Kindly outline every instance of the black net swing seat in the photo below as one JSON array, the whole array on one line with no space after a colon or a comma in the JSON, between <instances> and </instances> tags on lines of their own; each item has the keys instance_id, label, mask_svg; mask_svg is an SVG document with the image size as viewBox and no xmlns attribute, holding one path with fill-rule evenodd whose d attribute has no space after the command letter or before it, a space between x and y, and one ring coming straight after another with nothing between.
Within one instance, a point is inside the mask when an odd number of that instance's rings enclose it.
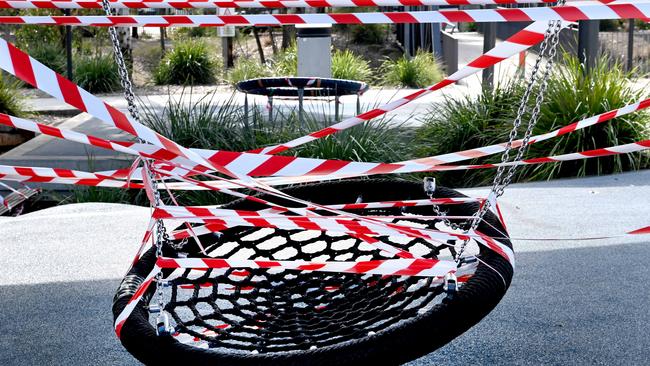
<instances>
[{"instance_id":1,"label":"black net swing seat","mask_svg":"<svg viewBox=\"0 0 650 366\"><path fill-rule=\"evenodd\" d=\"M475 325L496 306L510 285L513 269L502 256L479 245L475 256L480 259L473 275L451 296L446 293L442 284L429 277L368 275L287 270L235 268L214 270L166 270L168 299L165 309L173 320L176 334L157 336L147 305L155 295L151 287L121 328L121 341L128 351L144 364L285 365L388 365L404 363L436 350ZM344 235L306 231L287 231L265 228L235 227L216 234L206 234L200 238L208 256L223 258L240 255L250 259L347 260L389 259L388 255L360 240ZM289 195L320 204L354 203L360 196L364 202L429 198L420 183L397 180L371 179L300 185L284 190ZM124 279L114 299L113 314L117 317L157 260L152 248L143 255ZM432 206L354 210L356 214L392 216L395 223L408 221L429 228L440 227L442 220L432 219ZM387 237L377 238L425 258L449 256L449 245L438 245L419 239L397 240ZM175 242L164 250L165 257L179 256L204 257L193 239L182 243ZM477 229L491 237L503 237L505 231L499 220L489 212ZM449 217L473 215L479 207L477 202L444 206ZM261 210L267 208L254 202L241 200L228 204L225 208L244 210ZM438 186L434 198L466 197L453 190ZM510 242L505 238L500 241L510 247ZM430 218L417 219L418 215Z\"/></svg>"}]
</instances>

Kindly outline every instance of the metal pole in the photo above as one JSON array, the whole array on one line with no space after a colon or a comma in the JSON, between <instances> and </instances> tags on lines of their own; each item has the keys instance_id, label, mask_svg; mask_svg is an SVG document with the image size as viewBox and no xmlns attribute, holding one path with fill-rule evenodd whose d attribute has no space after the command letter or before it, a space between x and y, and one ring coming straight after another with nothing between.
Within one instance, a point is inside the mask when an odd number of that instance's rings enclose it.
<instances>
[{"instance_id":1,"label":"metal pole","mask_svg":"<svg viewBox=\"0 0 650 366\"><path fill-rule=\"evenodd\" d=\"M634 41L635 23L635 19L631 19L629 20L628 31L628 38L627 61L627 71L631 71L633 69L634 51Z\"/></svg>"},{"instance_id":2,"label":"metal pole","mask_svg":"<svg viewBox=\"0 0 650 366\"><path fill-rule=\"evenodd\" d=\"M440 23L431 23L432 39L432 48L434 56L439 59L442 59L443 55L441 36L441 30ZM436 11L440 8L437 6L431 6L431 10Z\"/></svg>"},{"instance_id":3,"label":"metal pole","mask_svg":"<svg viewBox=\"0 0 650 366\"><path fill-rule=\"evenodd\" d=\"M406 58L409 59L411 58L410 46L411 36L410 27L412 26L409 24L404 24L404 47Z\"/></svg>"},{"instance_id":4,"label":"metal pole","mask_svg":"<svg viewBox=\"0 0 650 366\"><path fill-rule=\"evenodd\" d=\"M598 52L599 20L579 21L578 50L578 55L580 62L584 64L586 71L590 70L595 64Z\"/></svg>"},{"instance_id":5,"label":"metal pole","mask_svg":"<svg viewBox=\"0 0 650 366\"><path fill-rule=\"evenodd\" d=\"M337 122L340 121L339 114L339 97L337 94L335 97L335 119ZM358 112L357 114L359 114Z\"/></svg>"},{"instance_id":6,"label":"metal pole","mask_svg":"<svg viewBox=\"0 0 650 366\"><path fill-rule=\"evenodd\" d=\"M66 64L67 78L72 81L73 75L72 51L72 26L65 26L65 42L66 60ZM64 14L69 17L71 13L70 9L65 9Z\"/></svg>"},{"instance_id":7,"label":"metal pole","mask_svg":"<svg viewBox=\"0 0 650 366\"><path fill-rule=\"evenodd\" d=\"M245 119L245 123L247 124L249 120L249 112L248 97L248 93L245 93L244 108Z\"/></svg>"},{"instance_id":8,"label":"metal pole","mask_svg":"<svg viewBox=\"0 0 650 366\"><path fill-rule=\"evenodd\" d=\"M269 114L268 112L269 119L269 123L273 122L272 121L273 113L273 99L272 95L269 95L268 98Z\"/></svg>"},{"instance_id":9,"label":"metal pole","mask_svg":"<svg viewBox=\"0 0 650 366\"><path fill-rule=\"evenodd\" d=\"M496 25L495 21L490 23L484 23L484 32L483 49L483 53L486 53L496 46ZM484 69L482 73L482 82L484 87L492 88L494 84L494 66ZM495 6L486 6L485 9L491 9L495 8Z\"/></svg>"},{"instance_id":10,"label":"metal pole","mask_svg":"<svg viewBox=\"0 0 650 366\"><path fill-rule=\"evenodd\" d=\"M360 98L360 94L357 94L356 107L356 113L357 115L361 114L361 107Z\"/></svg>"},{"instance_id":11,"label":"metal pole","mask_svg":"<svg viewBox=\"0 0 650 366\"><path fill-rule=\"evenodd\" d=\"M305 127L304 125L303 106L304 92L304 88L298 88L298 93L299 109L298 114L299 112L299 122L301 127Z\"/></svg>"}]
</instances>

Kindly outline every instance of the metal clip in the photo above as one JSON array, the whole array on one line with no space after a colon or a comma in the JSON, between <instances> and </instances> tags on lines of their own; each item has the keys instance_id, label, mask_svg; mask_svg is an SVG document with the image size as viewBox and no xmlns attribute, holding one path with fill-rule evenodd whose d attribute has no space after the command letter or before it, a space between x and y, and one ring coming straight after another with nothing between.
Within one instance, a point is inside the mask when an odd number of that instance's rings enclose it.
<instances>
[{"instance_id":1,"label":"metal clip","mask_svg":"<svg viewBox=\"0 0 650 366\"><path fill-rule=\"evenodd\" d=\"M172 326L170 324L169 317L167 313L162 313L158 315L156 323L157 324L156 329L158 337L159 336L167 336L172 334L174 330Z\"/></svg>"},{"instance_id":2,"label":"metal clip","mask_svg":"<svg viewBox=\"0 0 650 366\"><path fill-rule=\"evenodd\" d=\"M450 298L454 296L454 295L457 291L457 279L455 273L448 273L445 277L445 281L443 287L444 291L447 293L447 297Z\"/></svg>"},{"instance_id":3,"label":"metal clip","mask_svg":"<svg viewBox=\"0 0 650 366\"><path fill-rule=\"evenodd\" d=\"M423 181L424 189L424 190L429 197L432 198L435 192L436 188L436 182L435 178L431 177L425 177Z\"/></svg>"},{"instance_id":4,"label":"metal clip","mask_svg":"<svg viewBox=\"0 0 650 366\"><path fill-rule=\"evenodd\" d=\"M148 306L148 310L150 314L157 314L161 312L161 309L159 305L155 304L151 304Z\"/></svg>"},{"instance_id":5,"label":"metal clip","mask_svg":"<svg viewBox=\"0 0 650 366\"><path fill-rule=\"evenodd\" d=\"M468 264L474 263L478 261L478 258L475 256L471 255L469 256L465 256L459 259L459 265Z\"/></svg>"}]
</instances>

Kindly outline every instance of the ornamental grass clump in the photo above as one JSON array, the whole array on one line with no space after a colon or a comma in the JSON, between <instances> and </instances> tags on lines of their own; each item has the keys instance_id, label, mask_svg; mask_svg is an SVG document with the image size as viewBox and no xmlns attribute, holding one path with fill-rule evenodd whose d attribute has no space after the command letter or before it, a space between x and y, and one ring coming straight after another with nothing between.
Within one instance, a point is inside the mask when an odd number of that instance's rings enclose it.
<instances>
[{"instance_id":1,"label":"ornamental grass clump","mask_svg":"<svg viewBox=\"0 0 650 366\"><path fill-rule=\"evenodd\" d=\"M632 83L634 72L626 72L623 65L612 61L605 56L600 57L591 69L586 70L576 57L565 55L563 65L555 70L550 79L539 121L534 131L535 134L545 133L576 121L628 105L647 97L648 93L643 88L635 89ZM642 111L633 113L544 142L532 145L528 156L535 157L570 153L626 144L650 138L650 119L647 112ZM534 180L579 176L608 174L649 167L650 163L647 153L633 153L606 157L532 166L527 168L526 177Z\"/></svg>"},{"instance_id":2,"label":"ornamental grass clump","mask_svg":"<svg viewBox=\"0 0 650 366\"><path fill-rule=\"evenodd\" d=\"M218 66L218 62L211 56L205 43L199 40L186 40L177 44L174 49L167 53L154 74L154 80L156 84L161 85L169 84L178 85L192 84L195 85L203 85L215 82L215 71Z\"/></svg>"},{"instance_id":3,"label":"ornamental grass clump","mask_svg":"<svg viewBox=\"0 0 650 366\"><path fill-rule=\"evenodd\" d=\"M0 73L0 113L8 114L14 116L22 116L24 113L24 108L18 88L19 81L10 81L4 74Z\"/></svg>"},{"instance_id":4,"label":"ornamental grass clump","mask_svg":"<svg viewBox=\"0 0 650 366\"><path fill-rule=\"evenodd\" d=\"M380 68L383 83L388 86L394 86L416 88L422 88L433 84L443 79L444 75L439 64L431 53L419 50L416 55L409 59L406 55L396 60L386 59Z\"/></svg>"},{"instance_id":5,"label":"ornamental grass clump","mask_svg":"<svg viewBox=\"0 0 650 366\"><path fill-rule=\"evenodd\" d=\"M177 97L171 97L161 112L141 102L143 122L154 130L186 147L205 149L235 151L245 151L261 147L282 143L321 129L335 122L332 113L327 108L305 111L302 124L295 108L275 107L272 120L268 120L268 110L262 106L251 105L247 119L243 108L233 97L222 101L215 100L215 94L210 94L194 100L189 92ZM408 140L407 131L401 125L386 118L379 118L371 123L363 124L288 151L284 154L316 158L382 162L399 161L408 158L405 154ZM180 192L186 202L197 205L227 202L231 197L202 192Z\"/></svg>"},{"instance_id":6,"label":"ornamental grass clump","mask_svg":"<svg viewBox=\"0 0 650 366\"><path fill-rule=\"evenodd\" d=\"M485 89L476 97L448 98L443 102L433 106L416 132L417 155L421 157L453 152L506 142L526 83L521 80L512 80L493 89ZM574 122L631 104L647 96L642 89L636 90L631 82L631 73L624 72L622 66L611 62L605 57L598 59L593 68L587 70L575 57L565 55L564 61L557 66L550 76L544 102L541 106L539 119L533 131L534 135L546 133ZM642 111L633 113L530 146L524 158L533 158L573 153L630 143L650 138L650 120L647 113ZM650 161L647 153L634 153L605 157L519 167L515 181L539 180L615 173L649 167ZM446 172L438 174L443 184L460 187L491 184L495 170L489 169L478 170ZM500 153L490 157L462 163L494 163L500 161ZM520 139L530 116L526 114L519 135ZM531 107L534 98L528 102Z\"/></svg>"},{"instance_id":7,"label":"ornamental grass clump","mask_svg":"<svg viewBox=\"0 0 650 366\"><path fill-rule=\"evenodd\" d=\"M234 85L241 81L258 78L268 77L273 75L273 71L269 65L259 63L259 62L254 59L244 57L240 57L235 63L233 68L228 71L227 76L227 80Z\"/></svg>"},{"instance_id":8,"label":"ornamental grass clump","mask_svg":"<svg viewBox=\"0 0 650 366\"><path fill-rule=\"evenodd\" d=\"M417 157L432 156L452 152L475 148L506 141L514 119L516 107L520 100L523 88L520 82L512 81L496 85L494 89L485 88L478 96L465 96L457 98L447 97L441 102L432 105L421 120L421 126L416 129L414 143ZM436 173L442 183L448 186L459 187L485 185L491 182L494 172L490 170L472 170L468 171L453 171ZM480 160L490 162L497 162L496 158Z\"/></svg>"},{"instance_id":9,"label":"ornamental grass clump","mask_svg":"<svg viewBox=\"0 0 650 366\"><path fill-rule=\"evenodd\" d=\"M81 87L92 93L99 93L112 92L120 89L120 80L117 65L112 55L96 55L94 56L84 56L80 57L75 60L75 67L73 77L74 81Z\"/></svg>"},{"instance_id":10,"label":"ornamental grass clump","mask_svg":"<svg viewBox=\"0 0 650 366\"><path fill-rule=\"evenodd\" d=\"M372 77L372 71L368 61L348 50L341 51L339 50L335 50L332 56L332 78L369 82Z\"/></svg>"}]
</instances>

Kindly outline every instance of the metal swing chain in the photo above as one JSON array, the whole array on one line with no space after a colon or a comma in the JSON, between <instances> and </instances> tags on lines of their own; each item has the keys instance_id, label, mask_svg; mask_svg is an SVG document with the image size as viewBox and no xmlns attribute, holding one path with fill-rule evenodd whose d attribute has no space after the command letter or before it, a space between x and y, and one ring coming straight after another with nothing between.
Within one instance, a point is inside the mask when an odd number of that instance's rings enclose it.
<instances>
[{"instance_id":1,"label":"metal swing chain","mask_svg":"<svg viewBox=\"0 0 650 366\"><path fill-rule=\"evenodd\" d=\"M510 160L510 153L528 107L528 101L535 87L543 58L548 49L548 60L544 68L534 106L532 110L524 136L513 161L521 160L526 151L535 126L538 120L541 107L544 100L550 74L555 62L562 24L561 20L550 20L541 47L531 74L529 82L520 102L516 117L513 122L513 127L509 135L509 140L501 157L501 164L497 169L490 193L474 217L467 232L476 229L483 219L485 215L489 210L491 203L491 199L495 199L503 195L506 187L510 185L518 167L517 165L505 166ZM460 262L469 240L464 240L455 258L456 262ZM555 6L563 6L567 0L559 0Z\"/></svg>"},{"instance_id":2,"label":"metal swing chain","mask_svg":"<svg viewBox=\"0 0 650 366\"><path fill-rule=\"evenodd\" d=\"M117 65L121 85L124 91L124 96L127 102L129 113L136 123L141 123L139 111L135 101L136 99L126 63L122 52L118 35L115 27L109 27L108 30L110 36ZM156 283L157 301L159 316L157 321L158 325L157 329L159 334L168 330L168 320L162 317L165 304L163 289L163 284L164 280L162 270L156 276ZM163 246L170 241L166 228L162 219L156 221L156 257L160 259L163 255ZM152 188L154 199L154 208L161 205L161 198L156 178L151 169L152 160L148 159L143 159L144 170L148 177ZM114 16L113 12L111 8L109 0L102 0L102 6L107 16ZM146 141L138 138L139 143L146 143Z\"/></svg>"}]
</instances>

